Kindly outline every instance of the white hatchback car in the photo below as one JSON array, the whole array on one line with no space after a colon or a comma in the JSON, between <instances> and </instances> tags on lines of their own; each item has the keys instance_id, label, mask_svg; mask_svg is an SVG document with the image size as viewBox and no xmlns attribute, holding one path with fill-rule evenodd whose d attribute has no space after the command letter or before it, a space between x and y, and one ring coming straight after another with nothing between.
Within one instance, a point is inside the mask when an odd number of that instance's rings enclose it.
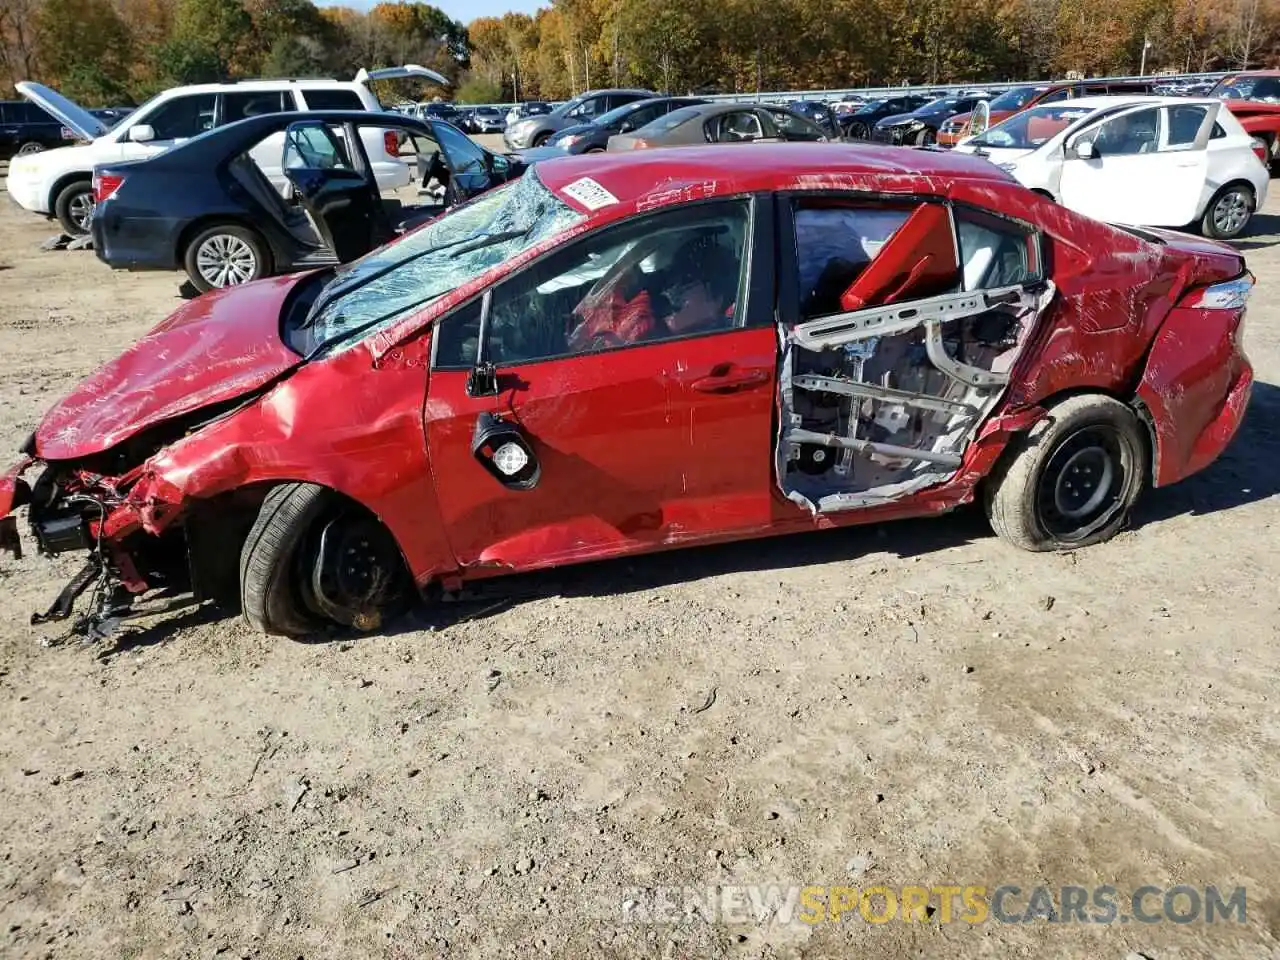
<instances>
[{"instance_id":1,"label":"white hatchback car","mask_svg":"<svg viewBox=\"0 0 1280 960\"><path fill-rule=\"evenodd\" d=\"M94 165L146 158L218 126L263 113L323 110L384 110L367 84L369 80L419 76L445 85L449 82L437 72L413 64L369 72L361 70L353 81L322 79L274 79L185 86L163 91L111 128L80 106L41 84L25 81L15 84L20 93L60 120L86 143L14 158L8 171L7 188L12 199L30 212L57 218L65 232L75 237L87 234L93 210L92 180ZM380 189L405 187L411 180L411 167L399 158L399 142L394 133L371 128L361 133ZM282 194L288 195L289 185L281 167L285 136L279 133L256 147L249 154Z\"/></svg>"},{"instance_id":2,"label":"white hatchback car","mask_svg":"<svg viewBox=\"0 0 1280 960\"><path fill-rule=\"evenodd\" d=\"M1265 146L1249 135L1221 101L1212 98L1149 97L1091 97L1032 107L955 146L955 150L984 156L1015 176L1022 184L1076 211L1099 220L1123 225L1183 228L1196 225L1210 238L1229 239L1239 236L1265 200L1270 178Z\"/></svg>"}]
</instances>

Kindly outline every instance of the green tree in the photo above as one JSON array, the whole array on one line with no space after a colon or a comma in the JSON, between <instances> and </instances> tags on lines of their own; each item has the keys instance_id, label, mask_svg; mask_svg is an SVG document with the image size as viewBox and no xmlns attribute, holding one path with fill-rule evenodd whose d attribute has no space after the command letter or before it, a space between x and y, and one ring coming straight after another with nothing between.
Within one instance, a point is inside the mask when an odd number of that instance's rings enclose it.
<instances>
[{"instance_id":1,"label":"green tree","mask_svg":"<svg viewBox=\"0 0 1280 960\"><path fill-rule=\"evenodd\" d=\"M454 100L459 103L488 104L503 102L503 92L501 86L485 78L473 76L468 78L457 87Z\"/></svg>"},{"instance_id":2,"label":"green tree","mask_svg":"<svg viewBox=\"0 0 1280 960\"><path fill-rule=\"evenodd\" d=\"M94 103L117 102L125 96L129 80L130 44L129 31L109 0L47 0L37 9L35 27L41 62L50 79L69 97Z\"/></svg>"},{"instance_id":3,"label":"green tree","mask_svg":"<svg viewBox=\"0 0 1280 960\"><path fill-rule=\"evenodd\" d=\"M174 34L171 42L178 45L172 52L174 63L185 63L187 72L207 75L209 66L215 66L213 79L229 79L236 67L244 67L245 54L252 54L253 21L241 0L177 0L174 18Z\"/></svg>"}]
</instances>

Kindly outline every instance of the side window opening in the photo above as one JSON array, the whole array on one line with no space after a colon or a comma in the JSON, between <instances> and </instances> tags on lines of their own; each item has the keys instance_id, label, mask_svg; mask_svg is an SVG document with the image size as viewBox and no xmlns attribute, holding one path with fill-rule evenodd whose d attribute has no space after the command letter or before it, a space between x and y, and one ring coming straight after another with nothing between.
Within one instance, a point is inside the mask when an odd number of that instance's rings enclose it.
<instances>
[{"instance_id":1,"label":"side window opening","mask_svg":"<svg viewBox=\"0 0 1280 960\"><path fill-rule=\"evenodd\" d=\"M161 105L145 118L138 118L137 122L149 124L154 129L156 141L192 138L214 128L216 97L213 93L177 97Z\"/></svg>"},{"instance_id":2,"label":"side window opening","mask_svg":"<svg viewBox=\"0 0 1280 960\"><path fill-rule=\"evenodd\" d=\"M782 413L775 474L785 496L817 514L884 504L954 476L974 432L1003 395L1011 371L1050 295L1041 275L1038 237L1028 228L981 211L931 202L912 205L852 202L839 206L801 199L794 209L800 298L799 323L779 330L784 344L780 382Z\"/></svg>"},{"instance_id":3,"label":"side window opening","mask_svg":"<svg viewBox=\"0 0 1280 960\"><path fill-rule=\"evenodd\" d=\"M365 105L358 93L354 90L341 88L303 88L302 93L308 110L318 111L329 110L365 110Z\"/></svg>"},{"instance_id":4,"label":"side window opening","mask_svg":"<svg viewBox=\"0 0 1280 960\"><path fill-rule=\"evenodd\" d=\"M740 327L746 314L742 301L750 217L748 200L701 205L687 210L654 215L582 240L535 263L494 289L489 326L489 358L499 368L714 333ZM442 321L435 362L438 368L468 367L476 361L481 303L478 297Z\"/></svg>"},{"instance_id":5,"label":"side window opening","mask_svg":"<svg viewBox=\"0 0 1280 960\"><path fill-rule=\"evenodd\" d=\"M1208 108L1204 106L1176 106L1166 108L1166 118L1168 132L1164 149L1186 149L1193 146L1200 129L1208 113ZM1214 126L1220 129L1216 121Z\"/></svg>"}]
</instances>

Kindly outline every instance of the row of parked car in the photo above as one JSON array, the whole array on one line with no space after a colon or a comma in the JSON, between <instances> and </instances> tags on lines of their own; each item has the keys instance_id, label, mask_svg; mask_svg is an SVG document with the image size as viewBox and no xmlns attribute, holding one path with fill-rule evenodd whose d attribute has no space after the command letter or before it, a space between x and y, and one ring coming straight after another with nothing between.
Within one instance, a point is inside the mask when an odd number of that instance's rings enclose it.
<instances>
[{"instance_id":1,"label":"row of parked car","mask_svg":"<svg viewBox=\"0 0 1280 960\"><path fill-rule=\"evenodd\" d=\"M1264 100L1156 96L1140 88L1088 81L1029 84L988 99L980 90L938 97L903 111L919 98L887 98L839 109L814 102L728 102L657 95L641 88L589 91L563 104L521 111L503 127L504 151L488 151L462 132L462 119L441 102L385 110L366 84L371 77L438 76L417 66L363 73L353 81L280 79L185 87L163 93L113 125L38 84L20 83L23 95L73 133L83 145L14 156L7 191L21 207L57 220L68 235L91 234L99 257L117 269L184 269L197 290L208 290L314 264L348 261L446 208L562 155L726 143L867 141L932 149L953 148L987 158L1034 191L1098 218L1140 226L1197 227L1214 238L1240 236L1265 198L1276 135L1248 130L1248 123L1280 129L1280 106ZM1250 74L1224 79L1224 90L1268 94L1280 77ZM381 196L416 180L427 189L411 204Z\"/></svg>"}]
</instances>

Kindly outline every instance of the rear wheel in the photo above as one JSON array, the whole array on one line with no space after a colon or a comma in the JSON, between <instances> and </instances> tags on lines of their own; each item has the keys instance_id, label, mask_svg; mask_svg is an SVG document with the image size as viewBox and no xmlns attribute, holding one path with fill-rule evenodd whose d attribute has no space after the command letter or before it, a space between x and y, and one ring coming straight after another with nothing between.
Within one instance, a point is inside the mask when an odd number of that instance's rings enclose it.
<instances>
[{"instance_id":1,"label":"rear wheel","mask_svg":"<svg viewBox=\"0 0 1280 960\"><path fill-rule=\"evenodd\" d=\"M1254 204L1254 193L1251 187L1243 184L1231 184L1221 190L1210 202L1202 219L1202 230L1205 235L1214 239L1227 240L1234 239L1244 232L1252 216Z\"/></svg>"},{"instance_id":2,"label":"rear wheel","mask_svg":"<svg viewBox=\"0 0 1280 960\"><path fill-rule=\"evenodd\" d=\"M270 274L270 261L265 241L253 230L237 224L221 224L206 228L194 237L184 250L184 267L193 285L202 292L250 282Z\"/></svg>"},{"instance_id":3,"label":"rear wheel","mask_svg":"<svg viewBox=\"0 0 1280 960\"><path fill-rule=\"evenodd\" d=\"M86 236L89 232L94 209L94 201L91 182L87 180L80 180L64 186L59 192L54 203L54 213L63 229L70 236L77 237Z\"/></svg>"},{"instance_id":4,"label":"rear wheel","mask_svg":"<svg viewBox=\"0 0 1280 960\"><path fill-rule=\"evenodd\" d=\"M1076 549L1111 538L1122 527L1143 487L1150 463L1144 429L1136 414L1126 404L1107 396L1093 394L1070 397L1052 406L1048 418L1010 446L986 483L986 513L995 532L1017 546L1033 551Z\"/></svg>"},{"instance_id":5,"label":"rear wheel","mask_svg":"<svg viewBox=\"0 0 1280 960\"><path fill-rule=\"evenodd\" d=\"M373 515L320 486L298 482L276 487L268 494L241 551L240 580L244 618L264 633L298 637L328 625L338 625L364 631L378 630L387 618L402 610L411 596L410 579L394 538Z\"/></svg>"}]
</instances>

